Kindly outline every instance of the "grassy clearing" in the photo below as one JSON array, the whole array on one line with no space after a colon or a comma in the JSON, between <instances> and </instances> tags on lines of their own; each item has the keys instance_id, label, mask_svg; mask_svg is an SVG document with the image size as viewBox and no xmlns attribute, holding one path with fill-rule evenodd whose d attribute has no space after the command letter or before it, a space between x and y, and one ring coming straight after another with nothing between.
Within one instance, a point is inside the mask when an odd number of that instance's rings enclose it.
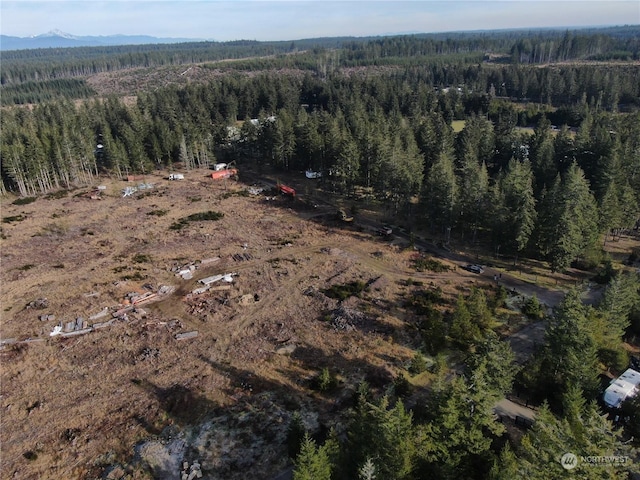
<instances>
[{"instance_id":1,"label":"grassy clearing","mask_svg":"<svg viewBox=\"0 0 640 480\"><path fill-rule=\"evenodd\" d=\"M464 129L466 122L465 120L453 120L451 125L455 133L458 133Z\"/></svg>"}]
</instances>

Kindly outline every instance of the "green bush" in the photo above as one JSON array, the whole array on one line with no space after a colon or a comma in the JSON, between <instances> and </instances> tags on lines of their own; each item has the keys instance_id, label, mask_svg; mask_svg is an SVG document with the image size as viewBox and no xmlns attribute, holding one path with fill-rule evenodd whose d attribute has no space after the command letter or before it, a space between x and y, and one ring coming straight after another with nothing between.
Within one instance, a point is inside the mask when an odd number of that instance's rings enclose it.
<instances>
[{"instance_id":1,"label":"green bush","mask_svg":"<svg viewBox=\"0 0 640 480\"><path fill-rule=\"evenodd\" d=\"M496 309L504 307L507 299L508 294L507 291L503 285L499 285L495 290L494 296L490 300L490 307L494 313Z\"/></svg>"},{"instance_id":2,"label":"green bush","mask_svg":"<svg viewBox=\"0 0 640 480\"><path fill-rule=\"evenodd\" d=\"M611 260L606 260L603 266L599 268L597 274L592 278L595 282L601 285L606 285L617 275L618 271L615 269Z\"/></svg>"},{"instance_id":3,"label":"green bush","mask_svg":"<svg viewBox=\"0 0 640 480\"><path fill-rule=\"evenodd\" d=\"M352 296L359 296L366 288L366 283L358 280L346 284L338 285L334 285L330 287L324 291L325 295L331 298L340 300L344 300Z\"/></svg>"},{"instance_id":4,"label":"green bush","mask_svg":"<svg viewBox=\"0 0 640 480\"><path fill-rule=\"evenodd\" d=\"M420 352L416 352L409 366L408 371L413 375L417 375L427 370L427 365L425 357Z\"/></svg>"},{"instance_id":5,"label":"green bush","mask_svg":"<svg viewBox=\"0 0 640 480\"><path fill-rule=\"evenodd\" d=\"M532 319L541 319L544 315L544 307L538 300L535 294L525 301L523 305L521 310L523 314Z\"/></svg>"},{"instance_id":6,"label":"green bush","mask_svg":"<svg viewBox=\"0 0 640 480\"><path fill-rule=\"evenodd\" d=\"M215 221L219 220L224 217L224 213L221 212L211 211L192 214L182 218L170 225L169 230L180 230L186 226L189 222L194 221Z\"/></svg>"},{"instance_id":7,"label":"green bush","mask_svg":"<svg viewBox=\"0 0 640 480\"><path fill-rule=\"evenodd\" d=\"M437 273L447 272L452 268L437 260L433 259L429 257L418 256L413 259L414 268L419 272L427 271L431 271Z\"/></svg>"},{"instance_id":8,"label":"green bush","mask_svg":"<svg viewBox=\"0 0 640 480\"><path fill-rule=\"evenodd\" d=\"M68 196L69 191L65 189L61 189L63 190L58 190L58 191L47 194L45 198L48 199L59 199L64 198Z\"/></svg>"},{"instance_id":9,"label":"green bush","mask_svg":"<svg viewBox=\"0 0 640 480\"><path fill-rule=\"evenodd\" d=\"M170 230L180 230L185 227L187 226L188 222L183 220L179 220L179 221L172 223L169 227Z\"/></svg>"},{"instance_id":10,"label":"green bush","mask_svg":"<svg viewBox=\"0 0 640 480\"><path fill-rule=\"evenodd\" d=\"M442 291L439 286L435 288L423 290L416 292L406 301L405 306L414 309L415 313L419 315L425 315L430 313L434 305L443 304L444 300L442 296Z\"/></svg>"},{"instance_id":11,"label":"green bush","mask_svg":"<svg viewBox=\"0 0 640 480\"><path fill-rule=\"evenodd\" d=\"M393 384L394 392L397 397L405 397L411 393L411 387L412 387L410 383L403 373L399 373L394 379Z\"/></svg>"},{"instance_id":12,"label":"green bush","mask_svg":"<svg viewBox=\"0 0 640 480\"><path fill-rule=\"evenodd\" d=\"M300 448L306 432L300 413L296 410L291 419L287 432L287 446L288 454L291 459L295 459L300 452Z\"/></svg>"},{"instance_id":13,"label":"green bush","mask_svg":"<svg viewBox=\"0 0 640 480\"><path fill-rule=\"evenodd\" d=\"M331 374L328 367L324 367L318 374L314 379L312 386L313 389L322 392L327 392L334 389L337 385L337 380L334 375Z\"/></svg>"}]
</instances>

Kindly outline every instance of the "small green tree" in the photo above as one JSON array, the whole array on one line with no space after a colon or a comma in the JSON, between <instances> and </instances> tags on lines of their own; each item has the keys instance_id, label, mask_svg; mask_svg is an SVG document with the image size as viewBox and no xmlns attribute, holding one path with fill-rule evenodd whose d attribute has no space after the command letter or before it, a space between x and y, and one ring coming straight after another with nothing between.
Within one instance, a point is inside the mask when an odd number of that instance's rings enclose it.
<instances>
[{"instance_id":1,"label":"small green tree","mask_svg":"<svg viewBox=\"0 0 640 480\"><path fill-rule=\"evenodd\" d=\"M376 458L378 477L391 480L406 479L412 470L415 453L415 442L412 421L412 413L406 411L402 402L399 399L393 407L389 407L389 400L384 396L381 401L377 403L363 402L358 404L353 420L349 426L347 448L346 454L348 478L356 478L359 469L370 458Z\"/></svg>"},{"instance_id":2,"label":"small green tree","mask_svg":"<svg viewBox=\"0 0 640 480\"><path fill-rule=\"evenodd\" d=\"M293 415L287 431L287 445L289 457L293 459L299 454L301 445L306 433L306 431L300 414L297 410Z\"/></svg>"},{"instance_id":3,"label":"small green tree","mask_svg":"<svg viewBox=\"0 0 640 480\"><path fill-rule=\"evenodd\" d=\"M324 367L319 373L316 377L313 382L313 388L321 392L327 392L335 388L337 382L335 377L329 371L328 367Z\"/></svg>"},{"instance_id":4,"label":"small green tree","mask_svg":"<svg viewBox=\"0 0 640 480\"><path fill-rule=\"evenodd\" d=\"M408 395L411 391L411 384L403 373L399 373L393 380L393 386L394 392L397 397L404 397Z\"/></svg>"},{"instance_id":5,"label":"small green tree","mask_svg":"<svg viewBox=\"0 0 640 480\"><path fill-rule=\"evenodd\" d=\"M451 325L449 333L452 342L461 349L466 350L470 348L473 343L481 337L481 332L477 324L472 321L472 317L464 298L460 295L457 300L455 309L451 317Z\"/></svg>"},{"instance_id":6,"label":"small green tree","mask_svg":"<svg viewBox=\"0 0 640 480\"><path fill-rule=\"evenodd\" d=\"M293 474L293 480L331 480L332 467L325 447L317 447L316 442L306 433L301 444L300 452L297 457L295 462L295 466Z\"/></svg>"},{"instance_id":7,"label":"small green tree","mask_svg":"<svg viewBox=\"0 0 640 480\"><path fill-rule=\"evenodd\" d=\"M525 301L522 307L522 312L528 317L532 319L538 320L544 317L544 308L542 304L538 301L537 297L535 293Z\"/></svg>"},{"instance_id":8,"label":"small green tree","mask_svg":"<svg viewBox=\"0 0 640 480\"><path fill-rule=\"evenodd\" d=\"M415 353L415 354L408 369L409 373L413 375L418 375L423 372L427 369L427 365L426 360L423 354L419 351Z\"/></svg>"}]
</instances>

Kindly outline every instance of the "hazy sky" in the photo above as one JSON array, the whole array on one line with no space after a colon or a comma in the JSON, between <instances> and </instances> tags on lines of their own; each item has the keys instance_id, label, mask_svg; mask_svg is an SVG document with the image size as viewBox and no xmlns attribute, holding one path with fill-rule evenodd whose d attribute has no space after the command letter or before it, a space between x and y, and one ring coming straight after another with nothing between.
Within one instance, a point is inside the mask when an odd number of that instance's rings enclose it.
<instances>
[{"instance_id":1,"label":"hazy sky","mask_svg":"<svg viewBox=\"0 0 640 480\"><path fill-rule=\"evenodd\" d=\"M161 37L175 37L220 40L252 39L261 40L286 40L324 36L360 36L404 33L538 27L589 26L640 24L640 1L580 0L557 1L551 0L502 0L435 1L427 0L389 1L354 0L350 1L286 0L190 0L186 1L166 0L94 0L72 1L63 0L15 1L0 0L1 34L17 36L37 35L55 29L76 35L146 34Z\"/></svg>"}]
</instances>

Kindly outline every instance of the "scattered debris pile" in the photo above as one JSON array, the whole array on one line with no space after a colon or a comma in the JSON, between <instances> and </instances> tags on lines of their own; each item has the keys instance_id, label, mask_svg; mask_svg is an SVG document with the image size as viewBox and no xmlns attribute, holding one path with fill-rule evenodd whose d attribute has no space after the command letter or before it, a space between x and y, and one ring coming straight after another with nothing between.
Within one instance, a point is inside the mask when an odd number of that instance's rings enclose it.
<instances>
[{"instance_id":1,"label":"scattered debris pile","mask_svg":"<svg viewBox=\"0 0 640 480\"><path fill-rule=\"evenodd\" d=\"M175 339L178 340L185 340L195 338L198 336L198 331L190 331L188 332L180 333L175 335Z\"/></svg>"},{"instance_id":2,"label":"scattered debris pile","mask_svg":"<svg viewBox=\"0 0 640 480\"><path fill-rule=\"evenodd\" d=\"M347 331L353 330L357 327L364 325L369 318L367 315L360 311L341 305L333 311L331 315L331 325L336 331L340 330Z\"/></svg>"},{"instance_id":3,"label":"scattered debris pile","mask_svg":"<svg viewBox=\"0 0 640 480\"><path fill-rule=\"evenodd\" d=\"M65 322L63 325L62 321L59 325L55 326L53 330L50 334L51 337L59 335L63 337L69 337L83 334L88 333L93 330L93 327L90 327L87 322L83 317L77 317L75 321Z\"/></svg>"},{"instance_id":4,"label":"scattered debris pile","mask_svg":"<svg viewBox=\"0 0 640 480\"><path fill-rule=\"evenodd\" d=\"M170 271L174 273L178 277L180 277L185 280L189 280L193 278L193 273L200 267L210 265L220 261L220 257L212 257L197 261L191 262L187 264L175 264L171 267Z\"/></svg>"},{"instance_id":5,"label":"scattered debris pile","mask_svg":"<svg viewBox=\"0 0 640 480\"><path fill-rule=\"evenodd\" d=\"M141 183L136 186L131 186L125 187L122 191L122 197L126 197L131 196L137 192L140 191L144 190L153 189L154 185L150 183Z\"/></svg>"},{"instance_id":6,"label":"scattered debris pile","mask_svg":"<svg viewBox=\"0 0 640 480\"><path fill-rule=\"evenodd\" d=\"M192 480L196 478L202 478L201 466L197 459L190 466L188 461L184 461L182 467L181 476L181 480Z\"/></svg>"},{"instance_id":7,"label":"scattered debris pile","mask_svg":"<svg viewBox=\"0 0 640 480\"><path fill-rule=\"evenodd\" d=\"M28 309L37 309L39 310L48 308L49 304L49 302L47 298L39 298L37 299L32 301L25 307Z\"/></svg>"},{"instance_id":8,"label":"scattered debris pile","mask_svg":"<svg viewBox=\"0 0 640 480\"><path fill-rule=\"evenodd\" d=\"M157 348L146 347L141 350L141 351L137 358L137 360L141 361L154 359L158 358L160 354L160 350Z\"/></svg>"},{"instance_id":9,"label":"scattered debris pile","mask_svg":"<svg viewBox=\"0 0 640 480\"><path fill-rule=\"evenodd\" d=\"M111 310L111 320L95 323L91 325L82 317L77 317L75 321L65 322L61 322L53 328L49 335L50 337L58 336L67 337L79 335L110 326L117 320L128 320L129 313L135 320L140 320L147 317L147 312L141 308L141 305L161 300L165 296L171 294L176 287L163 285L159 287L157 291L148 291L143 293L135 292L131 292L126 295L122 304L112 307L106 307L99 312L89 317L90 320L95 320L107 316ZM55 315L49 314L39 316L41 321L46 320L55 319Z\"/></svg>"},{"instance_id":10,"label":"scattered debris pile","mask_svg":"<svg viewBox=\"0 0 640 480\"><path fill-rule=\"evenodd\" d=\"M248 193L251 195L259 195L264 192L265 189L261 187L251 186L247 188Z\"/></svg>"},{"instance_id":11,"label":"scattered debris pile","mask_svg":"<svg viewBox=\"0 0 640 480\"><path fill-rule=\"evenodd\" d=\"M291 422L292 412L281 405L272 391L248 396L244 394L235 406L229 409L222 415L217 415L200 424L181 428L177 426L168 427L159 437L141 442L136 447L133 468L137 465L153 471L153 478L199 479L198 473L191 477L193 472L201 471L203 478L215 478L234 479L251 477L246 473L260 468L253 476L257 478L272 478L276 475L267 476L267 471L261 469L270 467L277 472L286 468L289 461L286 452L287 428L282 428ZM318 414L303 407L300 411L305 428L312 432L317 432L319 428ZM245 394L251 387L247 385L239 385Z\"/></svg>"},{"instance_id":12,"label":"scattered debris pile","mask_svg":"<svg viewBox=\"0 0 640 480\"><path fill-rule=\"evenodd\" d=\"M201 294L213 289L213 284L222 281L228 283L233 283L233 277L238 275L238 273L232 272L210 276L199 280L199 282L205 286L192 290L191 294L196 295Z\"/></svg>"}]
</instances>

